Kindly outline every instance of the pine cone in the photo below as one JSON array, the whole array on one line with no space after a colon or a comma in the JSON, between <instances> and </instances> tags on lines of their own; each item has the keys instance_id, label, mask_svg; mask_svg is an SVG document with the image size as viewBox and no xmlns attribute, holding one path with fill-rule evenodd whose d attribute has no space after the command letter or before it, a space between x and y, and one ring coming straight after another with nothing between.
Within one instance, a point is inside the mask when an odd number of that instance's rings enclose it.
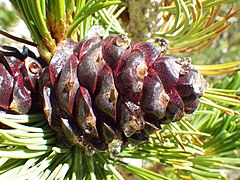
<instances>
[{"instance_id":1,"label":"pine cone","mask_svg":"<svg viewBox=\"0 0 240 180\"><path fill-rule=\"evenodd\" d=\"M12 47L7 46L3 46L3 50L4 49L8 51L0 51L0 95L1 93L0 100L0 109L3 109L7 111L11 111L20 114L25 114L31 112L36 111L37 106L34 106L37 104L39 96L38 97L37 83L37 79L39 78L42 71L42 67L33 53L24 46L23 53L21 53L16 49Z\"/></svg>"},{"instance_id":2,"label":"pine cone","mask_svg":"<svg viewBox=\"0 0 240 180\"><path fill-rule=\"evenodd\" d=\"M44 110L47 119L51 127L59 133L64 133L71 145L78 144L86 148L89 153L96 151L94 150L109 151L113 154L119 153L120 147L132 143L137 143L148 140L150 133L160 129L162 124L179 120L186 114L194 112L206 87L206 83L202 76L198 71L193 68L189 59L176 58L170 55L163 54L161 50L164 41L158 46L146 42L130 43L130 41L126 36L120 35L118 36L110 36L103 40L98 36L84 39L77 44L69 39L61 42L48 67L44 69L38 82L41 96L43 96ZM9 81L13 81L8 72Z\"/></svg>"}]
</instances>

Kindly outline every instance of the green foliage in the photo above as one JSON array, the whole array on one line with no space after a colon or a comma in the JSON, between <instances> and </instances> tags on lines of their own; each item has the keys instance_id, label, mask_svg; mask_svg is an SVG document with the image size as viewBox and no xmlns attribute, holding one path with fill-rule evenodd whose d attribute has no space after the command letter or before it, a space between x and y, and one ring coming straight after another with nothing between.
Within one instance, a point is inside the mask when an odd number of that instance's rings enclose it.
<instances>
[{"instance_id":1,"label":"green foliage","mask_svg":"<svg viewBox=\"0 0 240 180\"><path fill-rule=\"evenodd\" d=\"M204 50L190 55L196 64L206 64L196 66L204 75L208 75L209 88L202 99L199 107L194 115L186 116L184 120L162 126L162 130L152 135L150 142L143 143L138 146L124 148L119 156L113 157L106 153L97 153L93 155L87 155L81 147L70 148L64 145L58 136L49 126L43 114L17 115L0 113L0 180L9 178L18 179L107 179L127 179L126 174L121 173L123 169L144 179L224 179L228 177L222 172L225 168L240 171L240 118L239 113L240 99L239 95L240 91L239 52L239 44L238 23L231 28L216 42ZM106 35L113 33L124 33L125 29L119 18L120 14L125 11L127 6L126 2L93 0L85 1L62 0L52 1L48 0L34 1L24 1L10 0L26 23L40 52L46 59L50 60L57 43L67 37L78 40L86 36L89 29L92 25L102 25L106 30ZM155 33L154 37L163 37L168 39L174 52L193 50L197 50L202 46L206 46L219 35L222 30L229 26L227 19L237 14L238 10L226 15L226 9L232 1L192 1L174 0L168 6L160 8L159 11L167 11L172 17L172 27ZM223 11L219 12L219 17L226 17L213 20L208 19L220 6L224 2ZM142 167L138 167L126 162L124 158L142 160ZM171 23L165 18L165 23ZM237 61L231 64L227 62ZM217 65L207 65L213 63Z\"/></svg>"},{"instance_id":2,"label":"green foliage","mask_svg":"<svg viewBox=\"0 0 240 180\"><path fill-rule=\"evenodd\" d=\"M12 10L8 10L6 5L3 1L1 4L0 2L0 15L1 13L0 20L0 29L11 30L12 30L13 27L16 26L17 23L19 19L17 18L15 14Z\"/></svg>"},{"instance_id":3,"label":"green foliage","mask_svg":"<svg viewBox=\"0 0 240 180\"><path fill-rule=\"evenodd\" d=\"M236 18L236 22L231 25L227 30L223 32L219 38L206 48L197 52L198 53L182 53L182 55L187 56L191 56L192 60L193 58L193 63L196 64L200 65L200 64L204 65L211 64L216 64L225 62L226 63L230 63L234 61L239 61L240 54L239 49L240 34L238 33L239 29L239 18Z\"/></svg>"}]
</instances>

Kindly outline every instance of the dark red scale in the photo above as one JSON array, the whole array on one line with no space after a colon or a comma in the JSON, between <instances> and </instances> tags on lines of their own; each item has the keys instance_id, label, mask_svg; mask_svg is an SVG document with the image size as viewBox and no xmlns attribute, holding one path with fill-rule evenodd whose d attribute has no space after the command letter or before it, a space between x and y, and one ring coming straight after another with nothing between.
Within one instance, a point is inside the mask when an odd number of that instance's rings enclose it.
<instances>
[{"instance_id":1,"label":"dark red scale","mask_svg":"<svg viewBox=\"0 0 240 180\"><path fill-rule=\"evenodd\" d=\"M60 74L58 82L55 83L55 87L56 96L58 100L58 102L62 110L64 110L70 117L73 112L73 108L76 94L78 89L80 85L77 76L77 69L79 62L79 60L73 55L71 55L63 66Z\"/></svg>"},{"instance_id":2,"label":"dark red scale","mask_svg":"<svg viewBox=\"0 0 240 180\"><path fill-rule=\"evenodd\" d=\"M158 48L151 43L149 42L137 42L139 43L134 43L132 46L133 49L137 49L141 51L144 56L144 58L148 67L151 67L152 64L157 58L161 53Z\"/></svg>"},{"instance_id":3,"label":"dark red scale","mask_svg":"<svg viewBox=\"0 0 240 180\"><path fill-rule=\"evenodd\" d=\"M104 59L106 62L112 69L115 72L116 69L119 64L120 60L124 55L125 51L129 52L131 50L127 49L129 48L130 39L129 39L125 36L121 35L119 36L110 36L105 39L102 46L102 50Z\"/></svg>"},{"instance_id":4,"label":"dark red scale","mask_svg":"<svg viewBox=\"0 0 240 180\"><path fill-rule=\"evenodd\" d=\"M8 72L3 64L0 64L0 107L4 109L8 109L9 107L10 102L12 98L12 94L14 82L14 78Z\"/></svg>"},{"instance_id":5,"label":"dark red scale","mask_svg":"<svg viewBox=\"0 0 240 180\"><path fill-rule=\"evenodd\" d=\"M94 45L90 48L82 59L78 66L78 79L80 82L81 86L82 86L88 89L89 93L93 96L97 85L97 80L99 71L102 69L105 64L105 62L101 54L100 44L99 43L95 45Z\"/></svg>"},{"instance_id":6,"label":"dark red scale","mask_svg":"<svg viewBox=\"0 0 240 180\"><path fill-rule=\"evenodd\" d=\"M202 92L204 88L202 88L203 80L203 79L197 70L193 69L188 69L190 70L185 70L185 73L182 75L180 75L176 88L183 101L185 105L191 104L194 101L200 96L202 95ZM186 69L185 67L184 69Z\"/></svg>"},{"instance_id":7,"label":"dark red scale","mask_svg":"<svg viewBox=\"0 0 240 180\"><path fill-rule=\"evenodd\" d=\"M107 65L105 63L105 65L99 73L98 76L97 87L96 92L94 96L94 102L97 109L99 111L105 116L106 116L109 121L113 121L115 124L116 118L116 107L118 95L118 93L114 84L114 80L111 68Z\"/></svg>"},{"instance_id":8,"label":"dark red scale","mask_svg":"<svg viewBox=\"0 0 240 180\"><path fill-rule=\"evenodd\" d=\"M145 78L144 81L143 92L141 102L141 107L142 109L145 113L145 117L148 121L152 122L156 121L161 118L165 116L166 112L166 110L169 100L169 98L164 89L164 87L161 81L154 70L153 69L149 69L148 74Z\"/></svg>"},{"instance_id":9,"label":"dark red scale","mask_svg":"<svg viewBox=\"0 0 240 180\"><path fill-rule=\"evenodd\" d=\"M145 60L144 62L144 57L140 50L134 50L124 59L122 59L116 71L115 78L115 83L118 90L120 94L124 97L137 104L140 100L143 88L144 78L147 73L147 66Z\"/></svg>"},{"instance_id":10,"label":"dark red scale","mask_svg":"<svg viewBox=\"0 0 240 180\"><path fill-rule=\"evenodd\" d=\"M145 122L143 116L141 109L139 106L133 103L132 102L122 98L121 97L118 101L117 107L118 111L117 120L118 124L125 135L127 137L129 137L136 133L139 133L144 127Z\"/></svg>"},{"instance_id":11,"label":"dark red scale","mask_svg":"<svg viewBox=\"0 0 240 180\"><path fill-rule=\"evenodd\" d=\"M69 39L67 39L58 44L57 49L55 52L55 55L53 56L49 65L50 78L52 85L53 86L54 86L56 81L58 77L60 72L61 72L63 66L71 55L73 54L73 49L77 44L77 43Z\"/></svg>"},{"instance_id":12,"label":"dark red scale","mask_svg":"<svg viewBox=\"0 0 240 180\"><path fill-rule=\"evenodd\" d=\"M10 105L10 110L11 110L20 114L27 114L31 107L31 92L24 86L23 79L22 75L20 75L15 78L15 82L13 90L12 101Z\"/></svg>"},{"instance_id":13,"label":"dark red scale","mask_svg":"<svg viewBox=\"0 0 240 180\"><path fill-rule=\"evenodd\" d=\"M92 107L92 103L90 95L87 89L83 87L80 87L76 95L75 106L75 116L74 120L78 127L82 130L84 134L87 134L93 137L98 137L98 134L96 124L96 117L93 111Z\"/></svg>"},{"instance_id":14,"label":"dark red scale","mask_svg":"<svg viewBox=\"0 0 240 180\"><path fill-rule=\"evenodd\" d=\"M181 70L181 65L177 63L176 64L175 58L169 55L164 55L157 58L152 65L152 67L156 72L158 76L161 80L163 84L166 91L168 92L172 87L176 85L179 77L179 74Z\"/></svg>"},{"instance_id":15,"label":"dark red scale","mask_svg":"<svg viewBox=\"0 0 240 180\"><path fill-rule=\"evenodd\" d=\"M176 89L174 88L173 88L169 91L168 95L170 99L169 98L169 102L167 108L167 113L166 115L167 119L177 121L175 120L180 120L184 115L184 104Z\"/></svg>"}]
</instances>

